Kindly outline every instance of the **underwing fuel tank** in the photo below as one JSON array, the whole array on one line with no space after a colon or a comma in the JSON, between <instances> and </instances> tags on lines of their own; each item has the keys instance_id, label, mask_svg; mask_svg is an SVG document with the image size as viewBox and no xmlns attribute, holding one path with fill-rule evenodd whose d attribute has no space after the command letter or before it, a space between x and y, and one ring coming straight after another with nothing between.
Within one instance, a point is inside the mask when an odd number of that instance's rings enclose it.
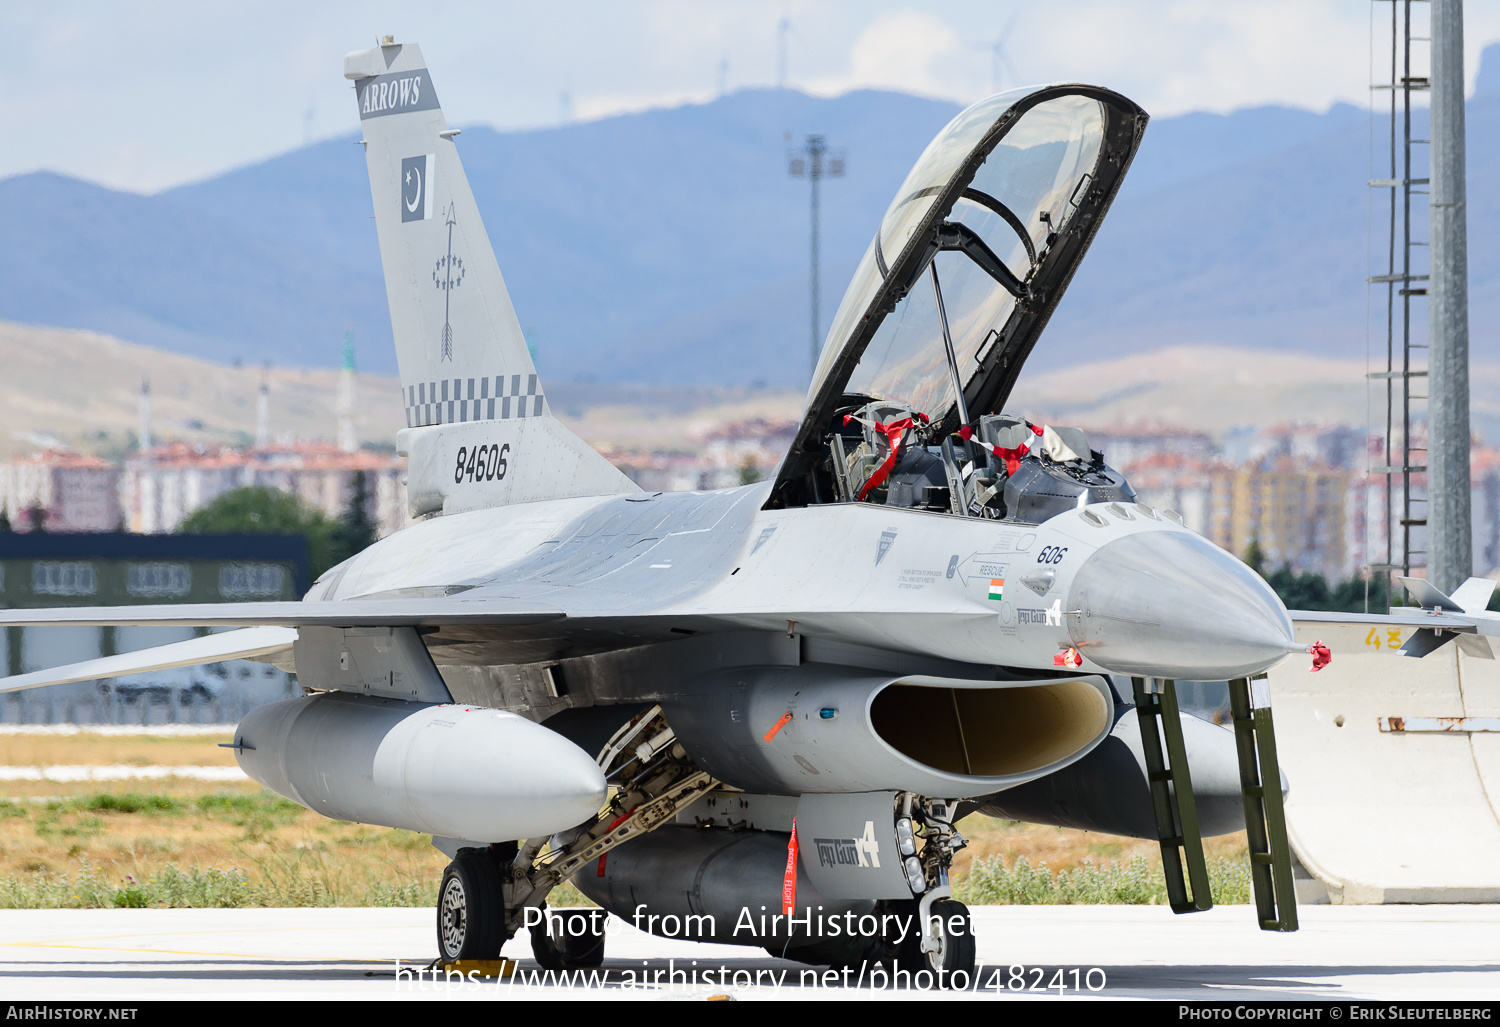
<instances>
[{"instance_id":1,"label":"underwing fuel tank","mask_svg":"<svg viewBox=\"0 0 1500 1027\"><path fill-rule=\"evenodd\" d=\"M236 729L237 761L248 775L272 791L334 819L399 828L474 841L497 842L553 834L592 819L604 802L606 786L600 767L584 751L555 732L510 712L456 704L435 705L333 692L264 705L249 712Z\"/></svg>"},{"instance_id":2,"label":"underwing fuel tank","mask_svg":"<svg viewBox=\"0 0 1500 1027\"><path fill-rule=\"evenodd\" d=\"M1053 773L1084 755L1107 736L1112 726L1112 694L1103 678L1087 675L1023 681L970 680L913 675L894 677L830 665L808 664L797 667L746 667L707 676L695 694L663 703L678 738L698 765L734 788L775 794L840 793L892 790L959 798L990 793Z\"/></svg>"}]
</instances>

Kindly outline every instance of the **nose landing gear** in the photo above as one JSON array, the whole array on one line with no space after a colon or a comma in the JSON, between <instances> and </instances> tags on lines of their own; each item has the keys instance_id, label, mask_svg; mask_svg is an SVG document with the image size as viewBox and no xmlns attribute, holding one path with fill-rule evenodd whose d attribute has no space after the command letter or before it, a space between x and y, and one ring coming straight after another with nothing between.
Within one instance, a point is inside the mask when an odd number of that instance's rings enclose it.
<instances>
[{"instance_id":1,"label":"nose landing gear","mask_svg":"<svg viewBox=\"0 0 1500 1027\"><path fill-rule=\"evenodd\" d=\"M934 983L941 987L962 987L971 985L976 967L977 954L970 911L964 903L950 899L940 899L932 904L929 916L932 948L922 952L921 936L915 933L897 952L898 966L915 974L926 970L933 975ZM962 975L956 983L951 979L954 974Z\"/></svg>"}]
</instances>

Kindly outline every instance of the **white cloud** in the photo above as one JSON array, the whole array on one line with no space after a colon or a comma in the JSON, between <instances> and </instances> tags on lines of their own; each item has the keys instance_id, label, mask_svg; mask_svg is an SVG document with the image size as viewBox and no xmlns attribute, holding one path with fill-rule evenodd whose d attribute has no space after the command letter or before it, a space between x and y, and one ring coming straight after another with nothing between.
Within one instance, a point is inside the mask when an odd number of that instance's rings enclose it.
<instances>
[{"instance_id":1,"label":"white cloud","mask_svg":"<svg viewBox=\"0 0 1500 1027\"><path fill-rule=\"evenodd\" d=\"M892 12L878 17L858 35L849 51L847 70L840 74L816 76L802 83L805 89L819 95L834 95L858 88L891 89L933 96L950 96L963 84L956 81L950 72L952 59L963 56L958 33L952 25L929 12L911 9Z\"/></svg>"},{"instance_id":2,"label":"white cloud","mask_svg":"<svg viewBox=\"0 0 1500 1027\"><path fill-rule=\"evenodd\" d=\"M710 99L715 92L720 61L728 59L731 88L774 83L778 22L790 18L790 84L825 96L861 87L887 88L969 102L992 91L989 45L1006 30L1007 85L1081 79L1120 89L1156 115L1274 103L1322 110L1336 100L1368 102L1371 0L1258 0L1244 5L1212 0L784 0L631 0L578 0L415 3L410 0L259 0L205 4L181 0L56 0L47 4L0 4L0 27L9 45L0 74L0 177L44 166L121 188L155 190L299 146L310 107L315 138L357 129L348 86L339 75L342 55L385 32L422 44L451 121L514 128L557 124L560 93L570 93L578 119ZM1481 46L1500 38L1500 4L1471 1L1465 9L1471 83Z\"/></svg>"}]
</instances>

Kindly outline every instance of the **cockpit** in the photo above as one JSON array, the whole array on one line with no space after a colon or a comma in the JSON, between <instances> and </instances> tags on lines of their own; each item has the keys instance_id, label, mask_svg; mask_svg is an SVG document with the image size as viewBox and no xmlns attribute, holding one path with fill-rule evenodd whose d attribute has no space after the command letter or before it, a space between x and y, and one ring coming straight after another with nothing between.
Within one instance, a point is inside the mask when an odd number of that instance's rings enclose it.
<instances>
[{"instance_id":1,"label":"cockpit","mask_svg":"<svg viewBox=\"0 0 1500 1027\"><path fill-rule=\"evenodd\" d=\"M811 385L804 421L781 469L769 506L800 506L839 502L871 503L1033 523L1085 503L1134 500L1128 483L1104 463L1080 429L1031 424L1002 410L1018 375L1101 221L1139 144L1147 116L1134 103L1110 91L1077 84L1010 91L988 98L960 113L927 147L890 204L836 313Z\"/></svg>"}]
</instances>

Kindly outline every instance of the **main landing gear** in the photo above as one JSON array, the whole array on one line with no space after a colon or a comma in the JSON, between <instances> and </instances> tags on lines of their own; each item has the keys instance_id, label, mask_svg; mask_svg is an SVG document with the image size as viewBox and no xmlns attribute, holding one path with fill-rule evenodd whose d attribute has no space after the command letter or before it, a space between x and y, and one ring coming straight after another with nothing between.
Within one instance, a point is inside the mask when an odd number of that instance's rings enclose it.
<instances>
[{"instance_id":1,"label":"main landing gear","mask_svg":"<svg viewBox=\"0 0 1500 1027\"><path fill-rule=\"evenodd\" d=\"M445 870L440 887L437 911L437 937L441 959L445 962L498 959L505 937L505 913L502 888L501 864L492 849L462 849Z\"/></svg>"},{"instance_id":2,"label":"main landing gear","mask_svg":"<svg viewBox=\"0 0 1500 1027\"><path fill-rule=\"evenodd\" d=\"M557 971L596 968L602 965L605 953L604 911L596 910L571 910L565 913L551 915L530 928L533 955L541 969Z\"/></svg>"},{"instance_id":3,"label":"main landing gear","mask_svg":"<svg viewBox=\"0 0 1500 1027\"><path fill-rule=\"evenodd\" d=\"M504 881L517 849L514 845L462 849L445 870L440 888L437 910L437 936L441 962L500 959L500 951L508 936ZM602 910L545 913L542 920L530 927L533 954L539 966L547 970L591 969L602 965L605 947Z\"/></svg>"},{"instance_id":4,"label":"main landing gear","mask_svg":"<svg viewBox=\"0 0 1500 1027\"><path fill-rule=\"evenodd\" d=\"M660 706L654 706L623 725L606 745L598 760L613 786L610 801L592 822L551 837L462 849L445 871L439 895L436 927L442 960L497 959L504 942L524 928L539 907L544 919L531 927L534 957L545 970L600 967L604 951L603 917L592 911L546 916L544 899L551 890L622 843L651 831L719 783L692 762L665 721Z\"/></svg>"}]
</instances>

